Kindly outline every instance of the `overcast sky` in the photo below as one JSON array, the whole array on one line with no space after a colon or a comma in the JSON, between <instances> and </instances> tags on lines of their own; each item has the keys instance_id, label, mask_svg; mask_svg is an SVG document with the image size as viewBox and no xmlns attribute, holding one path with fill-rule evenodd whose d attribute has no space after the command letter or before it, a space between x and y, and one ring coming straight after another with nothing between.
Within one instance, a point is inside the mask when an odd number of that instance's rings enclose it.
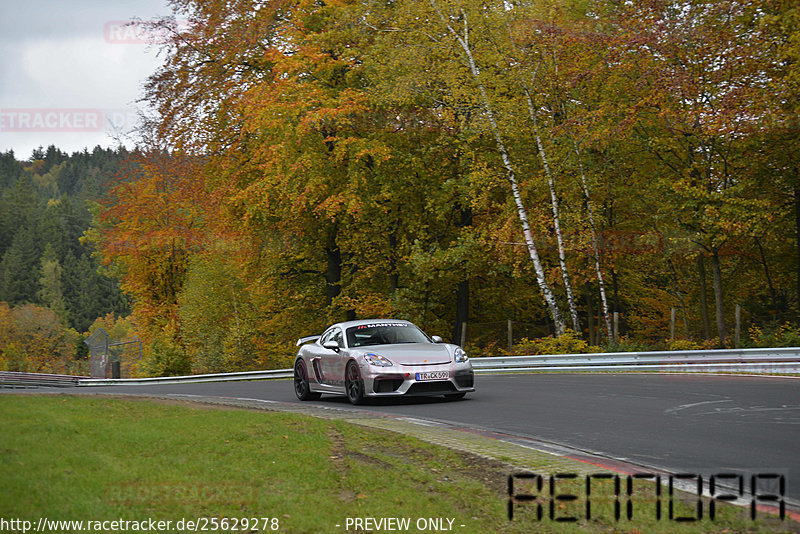
<instances>
[{"instance_id":1,"label":"overcast sky","mask_svg":"<svg viewBox=\"0 0 800 534\"><path fill-rule=\"evenodd\" d=\"M0 152L13 150L18 160L27 160L35 148L53 145L68 153L96 146L116 147L118 133L129 131L134 124L144 81L159 66L158 47L146 44L147 36L122 24L135 18L147 20L172 13L165 0L0 0Z\"/></svg>"}]
</instances>

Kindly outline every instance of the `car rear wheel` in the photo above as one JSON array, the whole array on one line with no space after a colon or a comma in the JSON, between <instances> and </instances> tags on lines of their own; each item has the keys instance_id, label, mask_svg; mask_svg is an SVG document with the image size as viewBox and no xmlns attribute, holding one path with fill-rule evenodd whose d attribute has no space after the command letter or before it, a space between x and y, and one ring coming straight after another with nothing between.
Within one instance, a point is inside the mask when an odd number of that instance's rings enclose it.
<instances>
[{"instance_id":1,"label":"car rear wheel","mask_svg":"<svg viewBox=\"0 0 800 534\"><path fill-rule=\"evenodd\" d=\"M298 360L295 365L294 370L294 387L297 398L302 401L315 400L320 398L321 394L316 392L312 392L309 385L307 369L303 360Z\"/></svg>"},{"instance_id":2,"label":"car rear wheel","mask_svg":"<svg viewBox=\"0 0 800 534\"><path fill-rule=\"evenodd\" d=\"M356 363L351 361L348 364L346 368L345 379L345 389L349 402L354 405L362 404L364 400L364 390L363 381L360 376L360 372Z\"/></svg>"}]
</instances>

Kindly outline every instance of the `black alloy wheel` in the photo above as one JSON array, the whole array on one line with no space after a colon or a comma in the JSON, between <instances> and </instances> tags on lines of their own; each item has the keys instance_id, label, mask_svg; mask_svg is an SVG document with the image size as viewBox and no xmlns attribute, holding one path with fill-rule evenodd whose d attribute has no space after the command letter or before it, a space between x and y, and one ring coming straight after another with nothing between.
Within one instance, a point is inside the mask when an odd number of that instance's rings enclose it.
<instances>
[{"instance_id":1,"label":"black alloy wheel","mask_svg":"<svg viewBox=\"0 0 800 534\"><path fill-rule=\"evenodd\" d=\"M320 398L321 394L310 390L307 370L303 360L298 360L295 365L294 370L294 387L297 398L302 401L315 400Z\"/></svg>"},{"instance_id":2,"label":"black alloy wheel","mask_svg":"<svg viewBox=\"0 0 800 534\"><path fill-rule=\"evenodd\" d=\"M362 404L364 400L364 387L357 364L351 360L347 366L345 376L345 389L349 402L354 405Z\"/></svg>"}]
</instances>

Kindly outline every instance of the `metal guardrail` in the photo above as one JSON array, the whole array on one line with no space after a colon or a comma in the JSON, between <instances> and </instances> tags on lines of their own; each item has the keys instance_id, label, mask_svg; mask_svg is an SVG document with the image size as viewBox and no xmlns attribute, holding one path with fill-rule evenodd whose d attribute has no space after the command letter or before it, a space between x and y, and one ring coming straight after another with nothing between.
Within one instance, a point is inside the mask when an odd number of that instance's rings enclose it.
<instances>
[{"instance_id":1,"label":"metal guardrail","mask_svg":"<svg viewBox=\"0 0 800 534\"><path fill-rule=\"evenodd\" d=\"M690 364L672 364L667 366L659 364L575 365L536 367L497 368L475 368L476 374L508 373L537 372L586 372L609 371L625 371L636 372L643 371L665 373L736 373L778 375L800 375L800 362L775 362L771 363L726 363L706 364L702 363Z\"/></svg>"},{"instance_id":2,"label":"metal guardrail","mask_svg":"<svg viewBox=\"0 0 800 534\"><path fill-rule=\"evenodd\" d=\"M800 348L792 348L739 349L692 351L624 352L610 353L476 358L471 360L476 372L564 371L569 370L579 371L592 370L660 370L664 372L710 371L711 370L732 372L767 373L800 373Z\"/></svg>"},{"instance_id":3,"label":"metal guardrail","mask_svg":"<svg viewBox=\"0 0 800 534\"><path fill-rule=\"evenodd\" d=\"M476 374L497 373L538 372L632 371L723 373L800 374L800 348L770 348L766 349L735 349L729 350L638 352L529 356L487 357L470 359ZM186 376L124 379L95 379L74 376L0 372L0 387L51 387L168 384L292 378L292 369L273 370Z\"/></svg>"},{"instance_id":4,"label":"metal guardrail","mask_svg":"<svg viewBox=\"0 0 800 534\"><path fill-rule=\"evenodd\" d=\"M231 381L272 379L285 378L293 378L293 369L283 369L281 370L251 371L247 372L226 373L168 377L139 378L121 379L100 379L82 378L77 385L82 386L132 385L193 383Z\"/></svg>"},{"instance_id":5,"label":"metal guardrail","mask_svg":"<svg viewBox=\"0 0 800 534\"><path fill-rule=\"evenodd\" d=\"M0 371L0 387L20 388L37 387L72 387L77 386L83 377L68 375L60 375L36 373L28 373Z\"/></svg>"}]
</instances>

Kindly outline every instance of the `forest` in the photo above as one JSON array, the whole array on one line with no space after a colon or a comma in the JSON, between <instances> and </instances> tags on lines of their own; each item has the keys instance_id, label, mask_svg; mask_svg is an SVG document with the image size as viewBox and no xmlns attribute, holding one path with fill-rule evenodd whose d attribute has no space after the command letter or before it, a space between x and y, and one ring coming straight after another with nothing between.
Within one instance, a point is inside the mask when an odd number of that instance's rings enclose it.
<instances>
[{"instance_id":1,"label":"forest","mask_svg":"<svg viewBox=\"0 0 800 534\"><path fill-rule=\"evenodd\" d=\"M117 160L113 181L87 195L97 200L80 217L91 217L77 241L101 266L91 274L117 281L125 299L109 294L106 308L76 312L68 252L39 239L24 295L11 284L16 242L3 226L2 300L18 308L24 301L46 307L77 331L109 311L145 342L139 374L156 375L290 367L295 340L345 318L390 317L410 319L427 331L464 344L471 355L793 345L800 343L800 120L800 10L785 0L700 0L491 2L474 0L235 0L173 0L174 17L142 23L170 37L163 45L163 65L146 82L143 98L151 111L141 129L141 146ZM24 163L3 159L4 185L4 208L32 187L45 207L38 224L43 229L50 213L68 209L58 177L45 179L46 153ZM63 304L51 286L54 258L62 268ZM3 208L3 224L23 229ZM513 347L506 342L509 321L514 331Z\"/></svg>"},{"instance_id":2,"label":"forest","mask_svg":"<svg viewBox=\"0 0 800 534\"><path fill-rule=\"evenodd\" d=\"M18 161L12 151L0 153L0 370L71 373L78 374L85 372L86 347L83 342L88 332L100 318L98 325L117 322L111 317L128 317L131 305L114 279L99 271L100 263L93 253L95 248L81 239L93 220L90 209L106 193L122 162L130 157L127 151L97 148L68 155L51 146L33 151L28 161Z\"/></svg>"}]
</instances>

